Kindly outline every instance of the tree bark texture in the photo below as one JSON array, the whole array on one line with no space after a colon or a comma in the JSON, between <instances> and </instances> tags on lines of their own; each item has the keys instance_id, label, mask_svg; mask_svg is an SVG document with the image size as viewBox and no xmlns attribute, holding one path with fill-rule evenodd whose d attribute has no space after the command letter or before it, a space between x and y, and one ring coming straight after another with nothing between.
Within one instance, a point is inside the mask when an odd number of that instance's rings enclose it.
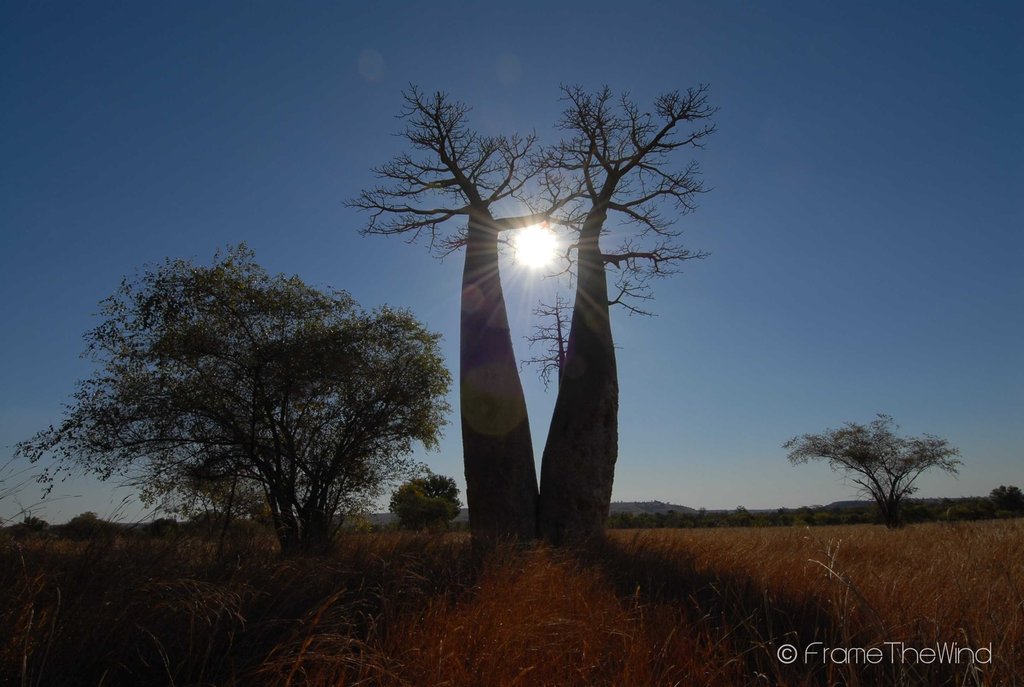
<instances>
[{"instance_id":1,"label":"tree bark texture","mask_svg":"<svg viewBox=\"0 0 1024 687\"><path fill-rule=\"evenodd\" d=\"M539 512L540 531L543 537L557 545L585 540L603 533L609 511L617 451L618 386L616 365L609 313L608 291L604 264L599 245L599 236L604 213L592 213L585 223L580 236L577 289L565 364L542 461Z\"/></svg>"},{"instance_id":2,"label":"tree bark texture","mask_svg":"<svg viewBox=\"0 0 1024 687\"><path fill-rule=\"evenodd\" d=\"M527 540L537 537L537 481L526 404L512 343L499 272L497 232L488 218L470 218L462 288L460 374L460 404L467 496L473 540L482 542L511 538Z\"/></svg>"}]
</instances>

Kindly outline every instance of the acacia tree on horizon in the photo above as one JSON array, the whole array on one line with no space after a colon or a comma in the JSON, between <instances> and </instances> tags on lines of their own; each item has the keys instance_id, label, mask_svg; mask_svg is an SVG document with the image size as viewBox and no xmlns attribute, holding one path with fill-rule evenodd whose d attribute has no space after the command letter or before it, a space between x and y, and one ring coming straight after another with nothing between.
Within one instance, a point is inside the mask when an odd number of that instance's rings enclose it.
<instances>
[{"instance_id":1,"label":"acacia tree on horizon","mask_svg":"<svg viewBox=\"0 0 1024 687\"><path fill-rule=\"evenodd\" d=\"M444 256L465 247L460 313L460 408L468 505L473 536L486 539L509 537L528 539L536 537L538 488L527 409L511 338L499 270L499 243L504 232L543 221L578 197L564 183L558 171L543 164L535 136L483 136L467 126L468 107L439 92L429 96L413 86L403 94L405 106L399 116L407 123L403 134L413 150L423 152L421 159L404 152L374 171L383 184L364 191L348 205L372 213L363 234L411 235L411 241L425 234L432 248ZM514 217L495 217L493 208L504 201L519 199L529 185L534 185L541 210ZM466 224L451 227L461 219Z\"/></svg>"},{"instance_id":2,"label":"acacia tree on horizon","mask_svg":"<svg viewBox=\"0 0 1024 687\"><path fill-rule=\"evenodd\" d=\"M928 434L917 437L902 437L896 433L899 428L891 416L881 413L867 425L847 421L840 429L829 429L819 434L806 434L789 439L783 446L788 452L788 460L795 465L821 460L827 461L832 469L842 473L865 494L876 502L886 527L893 529L903 526L902 507L905 499L917 491L916 481L924 472L934 468L956 475L961 465L959 449L950 445L947 440Z\"/></svg>"}]
</instances>

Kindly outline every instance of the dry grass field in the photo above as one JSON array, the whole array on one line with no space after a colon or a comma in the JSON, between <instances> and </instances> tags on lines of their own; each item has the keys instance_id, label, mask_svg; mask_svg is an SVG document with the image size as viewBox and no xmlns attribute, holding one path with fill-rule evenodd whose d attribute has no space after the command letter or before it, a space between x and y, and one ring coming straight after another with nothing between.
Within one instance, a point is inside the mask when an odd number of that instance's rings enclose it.
<instances>
[{"instance_id":1,"label":"dry grass field","mask_svg":"<svg viewBox=\"0 0 1024 687\"><path fill-rule=\"evenodd\" d=\"M749 685L1024 685L1024 581L1024 520L968 524L928 524L892 531L876 527L616 531L602 544L577 552L510 546L476 556L464 536L348 535L330 558L279 559L268 540L237 541L228 555L216 556L216 544L189 538L119 538L90 542L39 539L0 541L0 684L29 685ZM793 645L795 660L787 665L778 654L784 644ZM931 657L935 649L958 654Z\"/></svg>"}]
</instances>

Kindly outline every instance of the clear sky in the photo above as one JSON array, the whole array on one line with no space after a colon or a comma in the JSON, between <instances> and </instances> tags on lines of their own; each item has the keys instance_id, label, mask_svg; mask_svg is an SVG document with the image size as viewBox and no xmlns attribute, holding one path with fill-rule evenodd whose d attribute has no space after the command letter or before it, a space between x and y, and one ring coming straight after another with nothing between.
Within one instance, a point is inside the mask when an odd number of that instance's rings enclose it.
<instances>
[{"instance_id":1,"label":"clear sky","mask_svg":"<svg viewBox=\"0 0 1024 687\"><path fill-rule=\"evenodd\" d=\"M374 181L370 170L401 149L396 114L406 85L445 90L473 106L472 121L483 132L533 131L553 141L560 83L628 90L642 103L662 92L709 82L719 130L698 158L711 191L682 223L688 245L713 255L656 286L655 319L615 315L621 390L620 445L614 500L660 500L707 508L796 506L849 498L856 492L822 466L791 467L780 444L791 436L890 413L908 434L940 434L963 451L962 477L924 477L921 496L985 495L998 484L1024 484L1024 126L1024 5L1017 3L633 3L577 2L558 3L66 2L0 1L0 444L6 448L59 419L63 404L90 368L79 356L97 303L138 267L170 256L209 261L218 247L245 240L267 268L350 291L364 306L406 306L443 335L449 369L457 370L459 255L440 261L394 237L359 237L363 216L343 203ZM129 493L83 478L61 483L37 514L58 522L88 509L109 515ZM518 355L526 358L532 301L551 284L507 263L504 276ZM538 460L554 399L530 370L524 371ZM434 470L463 480L458 416L454 413L440 452L421 454ZM37 502L33 488L0 502L0 517Z\"/></svg>"}]
</instances>

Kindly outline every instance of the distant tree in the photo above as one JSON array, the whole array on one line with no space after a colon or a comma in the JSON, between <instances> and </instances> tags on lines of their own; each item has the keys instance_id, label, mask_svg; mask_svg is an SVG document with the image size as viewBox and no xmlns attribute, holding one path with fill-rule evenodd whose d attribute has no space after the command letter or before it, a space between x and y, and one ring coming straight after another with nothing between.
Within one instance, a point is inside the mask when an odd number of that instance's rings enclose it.
<instances>
[{"instance_id":1,"label":"distant tree","mask_svg":"<svg viewBox=\"0 0 1024 687\"><path fill-rule=\"evenodd\" d=\"M992 490L990 497L991 500L997 509L1008 511L1019 511L1024 510L1024 494L1019 487L1002 485Z\"/></svg>"},{"instance_id":2,"label":"distant tree","mask_svg":"<svg viewBox=\"0 0 1024 687\"><path fill-rule=\"evenodd\" d=\"M540 303L532 313L539 318L541 322L527 339L532 350L536 344L540 344L540 351L523 361L523 365L533 365L537 367L538 373L547 388L553 374L557 384L561 384L561 375L565 365L571 316L572 311L569 302L557 293L553 304Z\"/></svg>"},{"instance_id":3,"label":"distant tree","mask_svg":"<svg viewBox=\"0 0 1024 687\"><path fill-rule=\"evenodd\" d=\"M991 499L963 499L958 501L951 506L947 507L944 514L946 520L953 521L965 520L970 521L988 519L996 516L996 507Z\"/></svg>"},{"instance_id":4,"label":"distant tree","mask_svg":"<svg viewBox=\"0 0 1024 687\"><path fill-rule=\"evenodd\" d=\"M269 509L263 489L257 481L233 474L217 476L192 473L186 474L168 474L155 475L141 486L141 501L149 507L158 507L161 511L189 520L221 521L239 517L254 519L269 517Z\"/></svg>"},{"instance_id":5,"label":"distant tree","mask_svg":"<svg viewBox=\"0 0 1024 687\"><path fill-rule=\"evenodd\" d=\"M31 513L26 513L21 521L16 523L10 524L3 528L2 532L9 534L18 539L23 538L37 537L52 531L48 522L38 517L31 515Z\"/></svg>"},{"instance_id":6,"label":"distant tree","mask_svg":"<svg viewBox=\"0 0 1024 687\"><path fill-rule=\"evenodd\" d=\"M480 539L515 537L526 540L536 536L537 480L527 410L512 343L499 269L499 246L506 232L540 222L576 198L557 171L539 163L535 136L483 136L468 126L468 107L441 92L429 95L412 86L404 95L404 136L413 153L405 152L375 170L382 184L364 191L349 204L370 213L364 234L404 235L412 239L425 235L434 249L442 255L465 248L465 258L461 291L460 344L460 407L467 494L473 537ZM535 184L539 211L510 217L497 217L497 208L521 198L530 184Z\"/></svg>"},{"instance_id":7,"label":"distant tree","mask_svg":"<svg viewBox=\"0 0 1024 687\"><path fill-rule=\"evenodd\" d=\"M743 506L738 506L733 513L728 516L729 523L734 526L750 526L754 519L752 514Z\"/></svg>"},{"instance_id":8,"label":"distant tree","mask_svg":"<svg viewBox=\"0 0 1024 687\"><path fill-rule=\"evenodd\" d=\"M161 538L171 536L179 532L180 526L177 520L170 518L158 518L149 523L145 527L145 532L151 536Z\"/></svg>"},{"instance_id":9,"label":"distant tree","mask_svg":"<svg viewBox=\"0 0 1024 687\"><path fill-rule=\"evenodd\" d=\"M326 548L343 514L378 496L388 482L411 472L410 452L415 441L435 447L448 408L443 399L450 381L434 334L426 330L409 312L384 308L371 313L363 312L346 292L315 290L296 277L272 276L255 263L252 252L241 246L217 257L210 268L172 259L122 283L120 290L101 304L102 323L86 334L87 352L98 366L96 372L80 384L62 424L18 445L18 452L34 461L55 453L57 469L78 467L105 478L120 475L157 489L236 479L260 486L284 552Z\"/></svg>"},{"instance_id":10,"label":"distant tree","mask_svg":"<svg viewBox=\"0 0 1024 687\"><path fill-rule=\"evenodd\" d=\"M38 517L29 514L24 517L21 525L26 529L33 532L40 532L47 529L50 526L48 522Z\"/></svg>"},{"instance_id":11,"label":"distant tree","mask_svg":"<svg viewBox=\"0 0 1024 687\"><path fill-rule=\"evenodd\" d=\"M401 485L393 494L390 503L390 509L399 519L400 524L404 529L415 529L447 527L448 523L458 516L461 506L458 496L460 492L453 478L429 473L426 477L414 479Z\"/></svg>"},{"instance_id":12,"label":"distant tree","mask_svg":"<svg viewBox=\"0 0 1024 687\"><path fill-rule=\"evenodd\" d=\"M141 485L141 499L144 504L181 517L195 524L203 524L209 536L219 531L218 554L223 551L230 525L237 518L243 518L253 521L270 521L270 511L264 489L258 481L246 478L239 474L214 475L207 473L188 472L181 474L169 473L151 474L145 483Z\"/></svg>"},{"instance_id":13,"label":"distant tree","mask_svg":"<svg viewBox=\"0 0 1024 687\"><path fill-rule=\"evenodd\" d=\"M87 511L76 516L61 526L54 528L62 535L70 539L80 540L99 539L108 539L113 537L122 530L120 526L107 520L101 519L95 512Z\"/></svg>"},{"instance_id":14,"label":"distant tree","mask_svg":"<svg viewBox=\"0 0 1024 687\"><path fill-rule=\"evenodd\" d=\"M876 419L867 425L849 422L839 429L830 429L820 434L807 434L790 439L782 446L789 451L788 458L794 465L816 460L826 460L833 469L841 472L876 502L886 527L895 528L902 524L901 509L904 498L916 492L916 480L925 471L936 468L956 475L961 464L958 449L950 446L946 440L927 434L920 437L900 437L894 432L898 429L890 415L879 414Z\"/></svg>"}]
</instances>

